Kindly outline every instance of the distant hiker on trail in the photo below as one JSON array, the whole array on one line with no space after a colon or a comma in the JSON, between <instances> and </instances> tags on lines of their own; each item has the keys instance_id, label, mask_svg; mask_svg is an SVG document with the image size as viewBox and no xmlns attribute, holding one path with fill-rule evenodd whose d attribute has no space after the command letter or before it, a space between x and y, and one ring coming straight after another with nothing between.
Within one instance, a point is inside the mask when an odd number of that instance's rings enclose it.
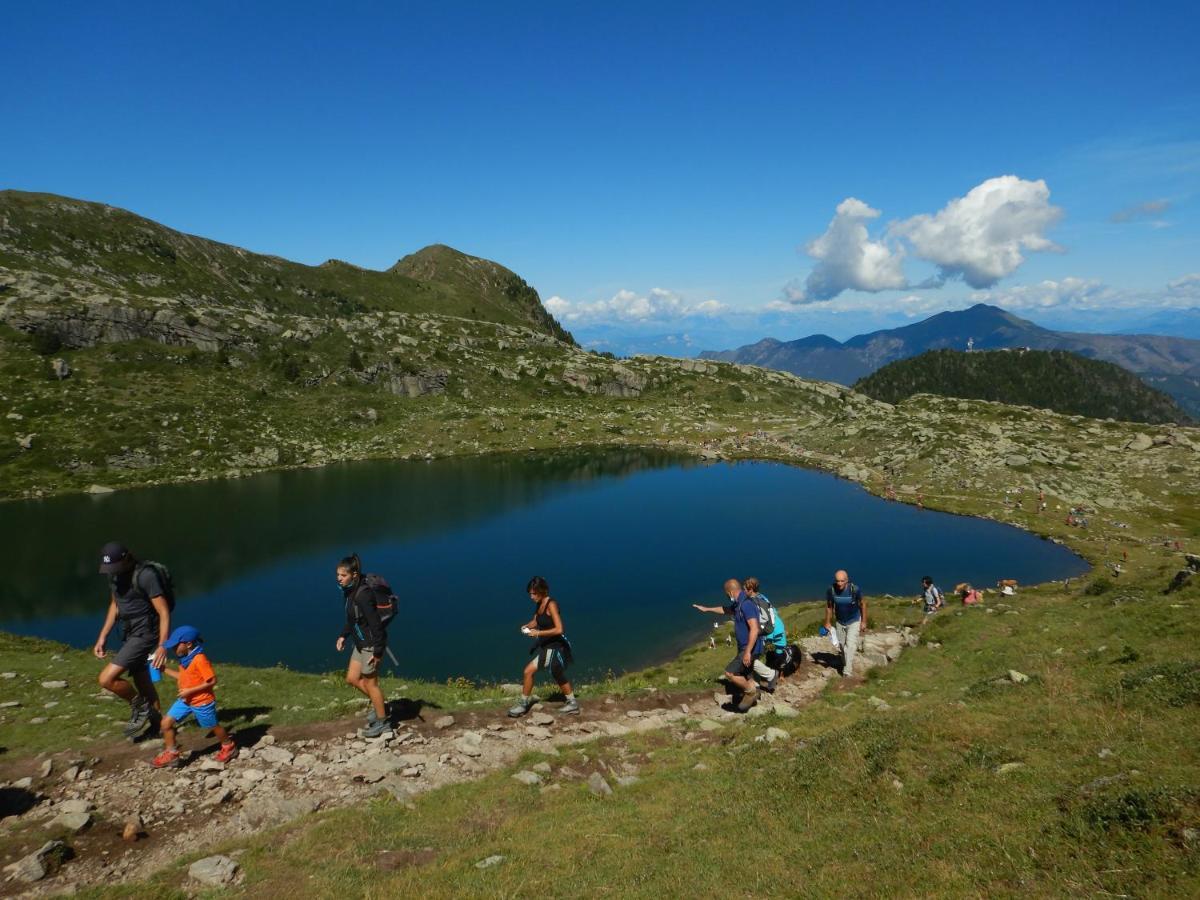
<instances>
[{"instance_id":1,"label":"distant hiker on trail","mask_svg":"<svg viewBox=\"0 0 1200 900\"><path fill-rule=\"evenodd\" d=\"M745 591L758 608L760 631L764 637L765 659L755 659L753 664L754 674L765 682L760 686L769 693L774 693L781 671L790 660L785 629L782 617L764 594L759 592L760 584L756 577L748 577L743 582Z\"/></svg>"},{"instance_id":2,"label":"distant hiker on trail","mask_svg":"<svg viewBox=\"0 0 1200 900\"><path fill-rule=\"evenodd\" d=\"M922 597L924 612L926 616L930 615L944 607L944 598L942 593L938 587L933 583L932 577L927 575L922 578Z\"/></svg>"},{"instance_id":3,"label":"distant hiker on trail","mask_svg":"<svg viewBox=\"0 0 1200 900\"><path fill-rule=\"evenodd\" d=\"M850 581L846 571L838 570L835 574L833 583L827 590L827 607L824 628L829 629L836 619L836 634L843 653L843 677L851 677L854 659L863 635L867 629L867 604L858 587Z\"/></svg>"},{"instance_id":4,"label":"distant hiker on trail","mask_svg":"<svg viewBox=\"0 0 1200 900\"><path fill-rule=\"evenodd\" d=\"M199 727L213 733L220 742L220 748L214 759L224 764L237 755L236 743L227 731L218 722L216 700L213 692L217 679L207 656L198 630L191 626L180 626L174 630L167 640L165 645L172 648L180 663L180 670L164 669L164 674L178 681L179 695L162 720L161 726L165 748L152 762L156 768L182 766L181 755L176 746L176 727L193 714Z\"/></svg>"},{"instance_id":5,"label":"distant hiker on trail","mask_svg":"<svg viewBox=\"0 0 1200 900\"><path fill-rule=\"evenodd\" d=\"M521 699L507 711L510 717L517 718L527 713L534 703L533 692L534 677L538 670L548 670L565 697L565 702L558 712L565 714L579 714L580 707L565 673L573 658L570 643L566 637L558 602L550 596L548 583L544 577L535 576L528 582L526 590L536 608L534 617L520 628L521 633L536 640L529 653L537 656L524 667Z\"/></svg>"},{"instance_id":6,"label":"distant hiker on trail","mask_svg":"<svg viewBox=\"0 0 1200 900\"><path fill-rule=\"evenodd\" d=\"M153 562L139 562L125 546L117 542L110 542L103 547L99 572L110 577L110 601L107 614L93 649L94 657L105 659L107 640L119 618L122 626L122 644L115 657L101 672L98 679L99 685L129 703L132 711L123 733L132 740L150 723L149 733L156 732L161 715L159 698L151 677L150 666L161 669L166 661L165 643L170 632L170 616L174 603L174 592L169 573L165 567ZM130 673L132 684L123 677L125 671Z\"/></svg>"},{"instance_id":7,"label":"distant hiker on trail","mask_svg":"<svg viewBox=\"0 0 1200 900\"><path fill-rule=\"evenodd\" d=\"M742 589L741 583L735 579L725 581L724 590L729 602L722 606L708 607L693 603L693 608L706 613L732 615L734 619L734 634L737 644L737 655L727 664L724 675L726 679L741 691L741 697L737 703L737 710L745 712L756 703L758 689L753 677L753 662L762 652L763 642L759 620L758 606Z\"/></svg>"},{"instance_id":8,"label":"distant hiker on trail","mask_svg":"<svg viewBox=\"0 0 1200 900\"><path fill-rule=\"evenodd\" d=\"M336 569L336 580L342 591L345 604L345 626L336 643L337 652L343 651L347 638L353 639L353 647L345 678L347 684L362 692L371 702L363 737L378 737L391 729L378 677L379 664L387 648L387 624L395 616L397 601L385 581L377 576L363 574L361 561L356 553L341 560Z\"/></svg>"}]
</instances>

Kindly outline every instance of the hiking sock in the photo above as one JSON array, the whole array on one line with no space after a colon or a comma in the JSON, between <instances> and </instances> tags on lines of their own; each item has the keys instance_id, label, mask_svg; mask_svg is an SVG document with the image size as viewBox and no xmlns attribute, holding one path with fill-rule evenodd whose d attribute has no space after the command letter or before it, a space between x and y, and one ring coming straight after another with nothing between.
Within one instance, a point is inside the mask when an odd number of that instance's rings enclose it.
<instances>
[{"instance_id":1,"label":"hiking sock","mask_svg":"<svg viewBox=\"0 0 1200 900\"><path fill-rule=\"evenodd\" d=\"M565 694L565 698L567 702L575 702L575 694L572 692Z\"/></svg>"},{"instance_id":2,"label":"hiking sock","mask_svg":"<svg viewBox=\"0 0 1200 900\"><path fill-rule=\"evenodd\" d=\"M532 695L522 694L521 697L521 703L527 708L532 705Z\"/></svg>"}]
</instances>

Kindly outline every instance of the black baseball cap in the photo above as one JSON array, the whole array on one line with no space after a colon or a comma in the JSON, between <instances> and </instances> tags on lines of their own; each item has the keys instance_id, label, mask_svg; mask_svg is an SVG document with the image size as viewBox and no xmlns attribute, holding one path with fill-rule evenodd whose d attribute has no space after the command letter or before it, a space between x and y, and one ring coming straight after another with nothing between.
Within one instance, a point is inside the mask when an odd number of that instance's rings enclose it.
<instances>
[{"instance_id":1,"label":"black baseball cap","mask_svg":"<svg viewBox=\"0 0 1200 900\"><path fill-rule=\"evenodd\" d=\"M127 570L133 565L133 558L128 549L122 544L118 542L110 542L105 544L101 552L101 563L98 571L103 574L116 574Z\"/></svg>"}]
</instances>

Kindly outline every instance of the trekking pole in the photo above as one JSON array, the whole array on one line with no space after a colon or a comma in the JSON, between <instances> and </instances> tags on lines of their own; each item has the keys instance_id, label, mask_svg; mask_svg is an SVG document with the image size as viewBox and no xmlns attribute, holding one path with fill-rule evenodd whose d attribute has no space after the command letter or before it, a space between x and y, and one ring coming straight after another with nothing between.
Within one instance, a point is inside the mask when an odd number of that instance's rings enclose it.
<instances>
[{"instance_id":1,"label":"trekking pole","mask_svg":"<svg viewBox=\"0 0 1200 900\"><path fill-rule=\"evenodd\" d=\"M389 647L385 647L385 651L395 667L398 668L399 666L398 660L396 658Z\"/></svg>"}]
</instances>

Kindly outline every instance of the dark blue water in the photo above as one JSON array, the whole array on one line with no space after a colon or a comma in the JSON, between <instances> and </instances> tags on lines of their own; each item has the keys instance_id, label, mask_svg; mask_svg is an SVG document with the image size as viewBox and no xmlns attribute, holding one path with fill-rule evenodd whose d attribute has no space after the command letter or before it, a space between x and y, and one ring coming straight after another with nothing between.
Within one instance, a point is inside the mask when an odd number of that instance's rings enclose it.
<instances>
[{"instance_id":1,"label":"dark blue water","mask_svg":"<svg viewBox=\"0 0 1200 900\"><path fill-rule=\"evenodd\" d=\"M106 540L122 539L140 556L168 564L180 589L175 621L200 627L216 660L329 672L345 665L333 645L341 627L342 601L332 575L338 558L357 550L368 570L386 575L404 602L390 642L408 677L515 680L527 658L528 641L517 632L533 611L523 587L534 573L548 578L576 650L576 673L585 677L634 669L665 659L712 628L713 618L691 610L690 603L717 604L725 578L755 575L776 604L821 597L836 568L846 568L866 593L915 594L925 573L947 589L960 580L988 585L1005 576L1029 583L1083 573L1087 564L1064 548L1010 527L888 503L832 476L772 463L699 463L651 453L619 451L572 455L510 456L429 462L368 462L227 481L0 505L0 539L10 560L28 561L8 573L0 604L0 629L91 647L107 606L107 583L96 571L98 549Z\"/></svg>"}]
</instances>

